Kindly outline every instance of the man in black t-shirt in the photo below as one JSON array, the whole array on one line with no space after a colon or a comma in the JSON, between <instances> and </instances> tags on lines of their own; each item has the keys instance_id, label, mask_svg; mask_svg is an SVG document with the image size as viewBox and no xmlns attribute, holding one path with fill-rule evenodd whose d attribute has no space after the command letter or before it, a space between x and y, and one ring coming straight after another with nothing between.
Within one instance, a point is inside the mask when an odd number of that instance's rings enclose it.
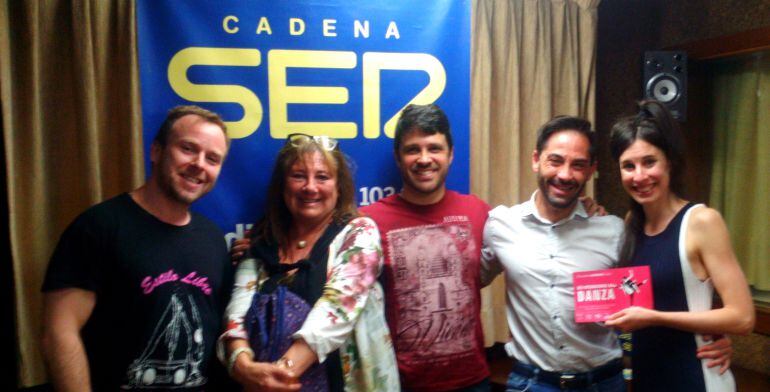
<instances>
[{"instance_id":1,"label":"man in black t-shirt","mask_svg":"<svg viewBox=\"0 0 770 392\"><path fill-rule=\"evenodd\" d=\"M203 216L189 211L189 205L213 188L228 150L229 142L224 124L217 114L195 106L181 106L171 110L151 145L152 173L143 186L92 207L76 218L63 234L50 261L44 284L44 322L43 349L51 380L56 391L87 390L148 389L201 390L206 386L214 344L221 329L221 315L230 287L232 273L222 232Z\"/></svg>"}]
</instances>

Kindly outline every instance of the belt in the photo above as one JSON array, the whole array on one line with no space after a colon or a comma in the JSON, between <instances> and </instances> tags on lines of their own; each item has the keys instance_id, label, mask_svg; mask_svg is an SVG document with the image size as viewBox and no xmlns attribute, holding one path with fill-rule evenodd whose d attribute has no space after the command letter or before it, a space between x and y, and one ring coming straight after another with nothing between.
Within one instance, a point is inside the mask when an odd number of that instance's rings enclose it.
<instances>
[{"instance_id":1,"label":"belt","mask_svg":"<svg viewBox=\"0 0 770 392\"><path fill-rule=\"evenodd\" d=\"M583 389L610 378L622 372L623 367L621 359L616 359L586 372L574 373L576 372L564 372L566 373L546 371L535 366L519 362L514 365L512 371L527 378L534 378L538 381L555 386L563 390L576 389Z\"/></svg>"}]
</instances>

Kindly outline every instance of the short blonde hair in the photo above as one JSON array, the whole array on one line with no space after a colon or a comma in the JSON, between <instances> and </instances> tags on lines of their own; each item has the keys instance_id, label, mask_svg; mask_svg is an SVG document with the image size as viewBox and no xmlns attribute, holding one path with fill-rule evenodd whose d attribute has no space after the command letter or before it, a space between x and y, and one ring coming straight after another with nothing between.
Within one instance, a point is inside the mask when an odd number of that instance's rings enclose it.
<instances>
[{"instance_id":1,"label":"short blonde hair","mask_svg":"<svg viewBox=\"0 0 770 392\"><path fill-rule=\"evenodd\" d=\"M169 110L165 119L154 138L152 143L156 143L162 147L166 146L170 134L177 120L187 115L196 115L206 122L214 124L221 128L225 136L228 148L230 144L230 139L227 133L227 128L221 117L216 113L195 105L180 105Z\"/></svg>"}]
</instances>

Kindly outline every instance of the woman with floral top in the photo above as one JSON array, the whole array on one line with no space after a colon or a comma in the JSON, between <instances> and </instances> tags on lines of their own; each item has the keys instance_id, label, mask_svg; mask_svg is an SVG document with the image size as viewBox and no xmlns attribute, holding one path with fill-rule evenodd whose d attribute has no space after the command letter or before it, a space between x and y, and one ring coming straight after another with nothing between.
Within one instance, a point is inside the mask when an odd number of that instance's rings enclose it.
<instances>
[{"instance_id":1,"label":"woman with floral top","mask_svg":"<svg viewBox=\"0 0 770 392\"><path fill-rule=\"evenodd\" d=\"M268 190L267 210L264 218L256 225L247 258L239 264L231 300L225 312L227 327L218 344L218 355L228 368L232 377L247 390L274 391L300 390L298 378L315 364L323 365L330 391L399 391L398 373L392 344L384 315L383 293L377 278L383 265L379 233L373 221L358 214L355 208L353 181L345 157L337 146L337 141L328 137L293 134L279 153ZM293 335L293 344L276 363L256 362L250 348L244 320L254 294L281 284L313 306L301 328Z\"/></svg>"}]
</instances>

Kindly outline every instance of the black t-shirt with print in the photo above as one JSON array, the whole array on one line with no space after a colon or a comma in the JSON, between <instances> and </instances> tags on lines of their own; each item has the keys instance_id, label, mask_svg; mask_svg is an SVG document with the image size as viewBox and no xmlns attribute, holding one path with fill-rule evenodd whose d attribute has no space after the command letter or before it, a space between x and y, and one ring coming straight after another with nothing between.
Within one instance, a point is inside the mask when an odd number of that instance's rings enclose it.
<instances>
[{"instance_id":1,"label":"black t-shirt with print","mask_svg":"<svg viewBox=\"0 0 770 392\"><path fill-rule=\"evenodd\" d=\"M45 292L66 288L82 288L96 293L96 303L92 314L82 331L94 390L145 389L201 390L206 385L215 342L221 330L221 316L231 288L232 272L223 235L217 226L199 214L193 213L190 223L184 226L175 226L162 222L135 203L128 194L123 194L86 210L64 232L51 259L43 286Z\"/></svg>"}]
</instances>

